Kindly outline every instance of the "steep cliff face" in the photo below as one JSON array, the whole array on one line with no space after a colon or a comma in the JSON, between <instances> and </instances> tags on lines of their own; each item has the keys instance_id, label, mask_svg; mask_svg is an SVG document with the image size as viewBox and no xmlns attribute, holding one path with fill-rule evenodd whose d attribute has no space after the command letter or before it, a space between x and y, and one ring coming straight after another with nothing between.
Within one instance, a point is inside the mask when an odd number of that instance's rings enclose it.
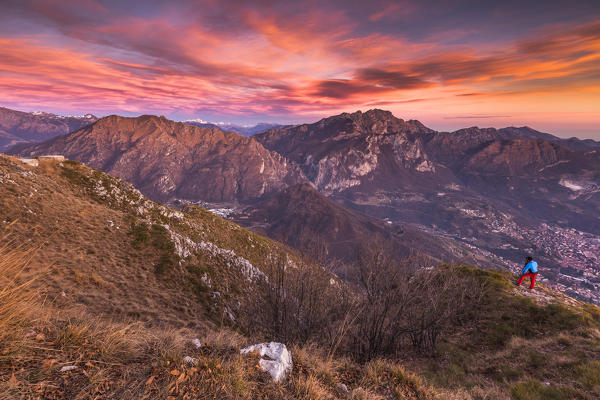
<instances>
[{"instance_id":1,"label":"steep cliff face","mask_svg":"<svg viewBox=\"0 0 600 400\"><path fill-rule=\"evenodd\" d=\"M59 135L70 133L96 121L98 118L93 115L89 114L82 116L74 116L65 117L49 113L41 112L36 112L28 113L0 107L0 152L7 150L11 147L20 143L39 142L47 140Z\"/></svg>"},{"instance_id":2,"label":"steep cliff face","mask_svg":"<svg viewBox=\"0 0 600 400\"><path fill-rule=\"evenodd\" d=\"M132 118L109 116L84 129L48 142L24 148L20 153L27 155L58 153L127 180L132 183L151 198L160 201L178 199L219 202L250 201L304 180L302 174L296 167L289 165L281 155L267 150L254 139L215 129L205 129L171 121L163 117L147 116Z\"/></svg>"},{"instance_id":3,"label":"steep cliff face","mask_svg":"<svg viewBox=\"0 0 600 400\"><path fill-rule=\"evenodd\" d=\"M423 140L435 132L416 121L404 121L393 116L390 112L381 110L371 110L364 113L343 114L324 119L314 124L290 127L277 130L270 130L254 137L266 147L280 153L299 165L307 176L323 193L330 195L360 186L373 187L384 189L397 187L396 177L416 184L421 178L429 181L439 166L430 160L423 147ZM451 180L443 165L441 175Z\"/></svg>"}]
</instances>

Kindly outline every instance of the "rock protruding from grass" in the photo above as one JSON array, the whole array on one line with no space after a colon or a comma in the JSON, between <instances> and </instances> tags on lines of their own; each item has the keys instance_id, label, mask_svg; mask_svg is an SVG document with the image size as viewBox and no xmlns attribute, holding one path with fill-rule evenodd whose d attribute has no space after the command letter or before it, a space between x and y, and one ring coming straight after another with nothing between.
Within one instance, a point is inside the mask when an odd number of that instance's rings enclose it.
<instances>
[{"instance_id":1,"label":"rock protruding from grass","mask_svg":"<svg viewBox=\"0 0 600 400\"><path fill-rule=\"evenodd\" d=\"M247 347L241 350L240 353L244 354L257 352L261 357L259 365L262 369L270 374L275 382L279 382L285 380L293 368L292 356L283 343L271 342L269 343L262 343Z\"/></svg>"}]
</instances>

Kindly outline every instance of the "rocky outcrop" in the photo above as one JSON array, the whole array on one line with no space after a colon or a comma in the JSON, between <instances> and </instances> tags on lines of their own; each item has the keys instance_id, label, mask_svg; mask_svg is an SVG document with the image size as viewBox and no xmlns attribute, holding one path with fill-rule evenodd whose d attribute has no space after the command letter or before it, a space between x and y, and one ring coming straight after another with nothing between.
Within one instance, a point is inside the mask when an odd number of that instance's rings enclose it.
<instances>
[{"instance_id":1,"label":"rocky outcrop","mask_svg":"<svg viewBox=\"0 0 600 400\"><path fill-rule=\"evenodd\" d=\"M294 126L265 132L254 137L267 148L276 151L300 166L305 174L317 188L325 194L330 195L365 185L370 186L374 182L378 187L397 186L390 177L412 176L416 177L426 173L435 173L437 167L429 158L423 147L423 138L435 132L416 121L404 121L393 116L389 111L371 110L366 112L346 113L324 119L314 124Z\"/></svg>"}]
</instances>

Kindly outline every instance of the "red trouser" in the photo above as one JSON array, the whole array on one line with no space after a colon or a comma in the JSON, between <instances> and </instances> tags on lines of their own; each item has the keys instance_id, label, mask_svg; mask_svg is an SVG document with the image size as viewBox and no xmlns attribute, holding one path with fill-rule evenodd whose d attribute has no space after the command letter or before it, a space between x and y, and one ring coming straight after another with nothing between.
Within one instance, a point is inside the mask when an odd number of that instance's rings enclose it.
<instances>
[{"instance_id":1,"label":"red trouser","mask_svg":"<svg viewBox=\"0 0 600 400\"><path fill-rule=\"evenodd\" d=\"M530 277L531 283L529 289L533 289L534 287L537 274L538 273L526 273L521 276L517 284L520 286L525 278L526 277Z\"/></svg>"}]
</instances>

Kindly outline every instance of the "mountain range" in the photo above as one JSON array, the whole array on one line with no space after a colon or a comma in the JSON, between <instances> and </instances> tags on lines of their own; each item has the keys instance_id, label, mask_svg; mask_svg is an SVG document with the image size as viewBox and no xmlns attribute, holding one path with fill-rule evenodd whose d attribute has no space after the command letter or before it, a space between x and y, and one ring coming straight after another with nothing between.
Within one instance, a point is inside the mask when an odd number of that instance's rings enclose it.
<instances>
[{"instance_id":1,"label":"mountain range","mask_svg":"<svg viewBox=\"0 0 600 400\"><path fill-rule=\"evenodd\" d=\"M73 132L98 120L94 114L87 114L80 116L64 116L41 111L25 112L0 107L0 153L18 144L42 142L58 136ZM254 125L241 125L225 122L212 122L196 119L183 122L187 124L204 128L210 128L228 132L235 132L245 136L250 136L270 129L282 127L283 125L272 123L258 123Z\"/></svg>"},{"instance_id":2,"label":"mountain range","mask_svg":"<svg viewBox=\"0 0 600 400\"><path fill-rule=\"evenodd\" d=\"M366 112L345 113L320 120L316 123L274 128L250 137L214 129L196 127L153 116L130 118L110 116L76 132L41 143L22 147L12 151L25 156L57 153L128 180L153 200L173 204L201 204L207 207L230 209L234 220L298 247L302 237L313 235L327 244L330 260L347 257L358 237L387 237L399 249L415 246L413 250L438 260L447 256L449 261L470 257L479 259L482 265L500 265L517 270L525 254L534 254L544 267L543 276L560 289L582 298L599 301L600 272L597 267L597 255L600 251L600 143L591 140L563 139L525 127L497 129L472 127L454 132L437 132L414 120L402 120L383 110L371 110ZM421 235L436 239L440 245L431 246Z\"/></svg>"},{"instance_id":3,"label":"mountain range","mask_svg":"<svg viewBox=\"0 0 600 400\"><path fill-rule=\"evenodd\" d=\"M302 172L296 167L290 164L279 154L266 149L254 139L212 128L202 128L168 120L163 117L146 115L135 118L108 116L91 125L69 135L57 137L46 142L22 148L18 153L31 155L54 153L61 154L129 181L155 201L168 202L178 199L213 202L247 202L304 180Z\"/></svg>"},{"instance_id":4,"label":"mountain range","mask_svg":"<svg viewBox=\"0 0 600 400\"><path fill-rule=\"evenodd\" d=\"M387 111L372 110L365 113L344 114L324 119L316 123L266 131L254 137L266 147L283 155L300 168L317 189L339 204L378 218L422 226L498 256L507 265L519 264L525 254L535 254L546 267L545 276L567 288L576 288L580 296L594 297L599 281L597 263L600 229L600 153L597 142L562 139L527 128L483 129L474 127L452 132L437 132L414 120L406 121L397 118Z\"/></svg>"},{"instance_id":5,"label":"mountain range","mask_svg":"<svg viewBox=\"0 0 600 400\"><path fill-rule=\"evenodd\" d=\"M39 111L27 113L6 108L0 106L0 153L17 144L22 143L41 142L56 136L66 134L77 130L98 120L96 116L89 114L81 116L63 116Z\"/></svg>"},{"instance_id":6,"label":"mountain range","mask_svg":"<svg viewBox=\"0 0 600 400\"><path fill-rule=\"evenodd\" d=\"M250 136L259 133L263 132L269 129L279 128L284 125L273 123L258 123L254 125L241 125L225 122L211 122L198 119L192 120L186 120L182 122L184 123L204 128L210 128L219 129L224 131L235 132L245 136Z\"/></svg>"}]
</instances>

